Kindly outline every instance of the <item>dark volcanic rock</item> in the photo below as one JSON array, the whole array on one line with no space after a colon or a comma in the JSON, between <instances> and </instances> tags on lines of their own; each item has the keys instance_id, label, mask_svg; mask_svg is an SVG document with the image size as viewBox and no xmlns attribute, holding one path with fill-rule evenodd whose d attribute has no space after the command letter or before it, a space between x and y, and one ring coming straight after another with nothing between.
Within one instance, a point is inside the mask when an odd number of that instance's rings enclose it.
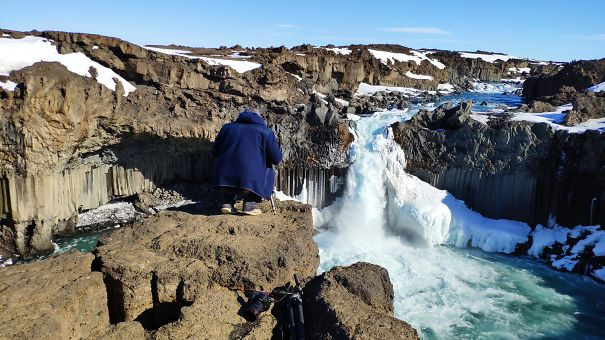
<instances>
[{"instance_id":1,"label":"dark volcanic rock","mask_svg":"<svg viewBox=\"0 0 605 340\"><path fill-rule=\"evenodd\" d=\"M596 119L605 117L605 92L596 93L592 92L586 92L586 93L577 95L574 99L573 104L573 108L566 116L564 123L565 125L572 126L586 121L590 119Z\"/></svg>"},{"instance_id":2,"label":"dark volcanic rock","mask_svg":"<svg viewBox=\"0 0 605 340\"><path fill-rule=\"evenodd\" d=\"M413 124L433 130L438 129L456 129L461 127L465 122L469 120L472 107L472 101L469 100L461 103L459 105L455 106L450 102L444 104L433 110L421 110L412 118Z\"/></svg>"},{"instance_id":3,"label":"dark volcanic rock","mask_svg":"<svg viewBox=\"0 0 605 340\"><path fill-rule=\"evenodd\" d=\"M304 291L304 308L305 314L306 336L312 339L418 339L418 334L409 324L393 317L393 289L389 279L388 273L384 268L367 263L360 262L347 267L337 267L315 278L306 285Z\"/></svg>"},{"instance_id":4,"label":"dark volcanic rock","mask_svg":"<svg viewBox=\"0 0 605 340\"><path fill-rule=\"evenodd\" d=\"M535 224L546 224L549 216L554 216L559 224L567 226L585 225L589 223L591 210L593 223L605 224L605 134L595 131L576 134L554 130L546 124L538 124L492 119L487 125L469 118L460 128L433 130L427 128L431 123L440 119L434 120L430 113L419 113L418 117L393 127L395 140L402 146L406 156L408 172L441 189L446 189L456 197L463 200L473 209L488 217L513 219ZM590 210L594 198L596 207Z\"/></svg>"},{"instance_id":5,"label":"dark volcanic rock","mask_svg":"<svg viewBox=\"0 0 605 340\"><path fill-rule=\"evenodd\" d=\"M531 77L524 82L523 87L523 99L528 102L534 100L547 101L555 105L560 105L566 103L571 102L573 91L582 92L592 85L605 81L605 58L597 60L576 61L564 65L561 70L553 74L544 74Z\"/></svg>"}]
</instances>

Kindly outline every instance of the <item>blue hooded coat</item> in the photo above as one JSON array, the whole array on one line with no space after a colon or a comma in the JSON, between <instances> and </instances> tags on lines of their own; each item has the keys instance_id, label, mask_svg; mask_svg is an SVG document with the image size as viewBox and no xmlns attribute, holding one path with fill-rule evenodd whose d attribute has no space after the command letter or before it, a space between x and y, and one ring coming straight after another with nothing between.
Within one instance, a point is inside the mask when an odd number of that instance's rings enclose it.
<instances>
[{"instance_id":1,"label":"blue hooded coat","mask_svg":"<svg viewBox=\"0 0 605 340\"><path fill-rule=\"evenodd\" d=\"M245 110L238 117L236 121L223 126L216 138L212 148L212 154L215 160L212 175L212 185L220 187L231 187L247 189L264 198L270 198L273 191L275 173L271 165L276 165L283 159L273 131L266 126L265 122L259 114Z\"/></svg>"}]
</instances>

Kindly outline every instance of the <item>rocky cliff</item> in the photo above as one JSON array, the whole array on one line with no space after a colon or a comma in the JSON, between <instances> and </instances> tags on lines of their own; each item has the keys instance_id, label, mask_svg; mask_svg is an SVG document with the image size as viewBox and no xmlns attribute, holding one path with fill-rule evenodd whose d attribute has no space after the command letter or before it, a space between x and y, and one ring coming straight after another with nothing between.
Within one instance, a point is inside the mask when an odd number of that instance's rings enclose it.
<instances>
[{"instance_id":1,"label":"rocky cliff","mask_svg":"<svg viewBox=\"0 0 605 340\"><path fill-rule=\"evenodd\" d=\"M278 137L284 156L276 181L276 188L292 195L307 191L310 203L321 207L333 200L338 191L340 178L348 165L347 150L353 138L346 120L346 112L365 112L373 106L353 96L361 84L401 86L434 91L443 87L463 89L474 79L492 81L507 77L524 77L545 67L526 60L487 55L489 62L479 57L463 57L459 52L414 50L398 45L376 45L320 48L307 45L294 47L244 49L240 47L213 49L169 46L146 48L115 38L89 34L44 31L20 32L1 30L3 40L39 38L52 45L57 55L88 60L96 66L75 72L59 62L38 62L0 76L0 82L15 86L0 86L0 247L3 251L27 255L52 250L51 235L71 230L77 214L104 204L113 199L129 197L177 181L207 181L212 164L209 148L219 129L247 105L257 106ZM234 63L243 61L257 66L241 71ZM105 69L115 75L102 84L100 80ZM408 102L398 100L396 105L403 108Z\"/></svg>"},{"instance_id":2,"label":"rocky cliff","mask_svg":"<svg viewBox=\"0 0 605 340\"><path fill-rule=\"evenodd\" d=\"M246 73L239 73L226 66L211 66L202 61L154 52L118 39L94 35L53 32L31 32L26 34L52 40L59 52L66 54L80 53L117 73L137 88L127 96L118 81L114 92L96 81L92 77L75 74L58 62L40 62L10 73L9 79L17 85L13 91L0 89L0 137L2 148L0 154L2 246L10 251L25 254L53 249L50 241L52 234L66 230L68 221L78 212L99 206L117 197L126 197L176 180L195 181L207 179L211 166L210 145L221 126L232 119L245 106L253 102L260 107L268 123L276 132L284 153L283 171L296 167L315 172L327 182L333 169L346 166L346 148L352 139L346 124L339 119L337 107L322 100L309 89L282 70L269 65ZM8 32L15 39L22 38L24 33Z\"/></svg>"},{"instance_id":3,"label":"rocky cliff","mask_svg":"<svg viewBox=\"0 0 605 340\"><path fill-rule=\"evenodd\" d=\"M605 134L598 131L587 131L580 134L555 129L544 123L537 124L503 119L493 119L485 124L470 118L470 101L459 106L445 105L433 111L421 111L408 122L394 125L393 130L395 139L405 151L408 172L439 188L447 190L459 199L463 199L469 206L487 217L513 219L535 224L547 224L549 217L554 217L560 225L569 226L605 223L605 179Z\"/></svg>"},{"instance_id":4,"label":"rocky cliff","mask_svg":"<svg viewBox=\"0 0 605 340\"><path fill-rule=\"evenodd\" d=\"M567 114L564 124L570 126L590 120L605 117L605 91L597 92L588 90L591 86L605 82L605 59L598 60L584 60L567 63L556 72L540 74L536 74L526 80L523 85L523 100L536 106L536 103L548 103L554 105L573 104L573 109Z\"/></svg>"},{"instance_id":5,"label":"rocky cliff","mask_svg":"<svg viewBox=\"0 0 605 340\"><path fill-rule=\"evenodd\" d=\"M164 212L113 232L101 240L94 256L73 252L46 260L0 269L0 305L3 311L0 318L0 333L10 339L50 336L64 339L87 338L116 339L178 339L187 338L210 339L280 339L282 335L278 321L283 305L276 303L255 322L248 322L239 314L246 299L245 290L270 290L290 282L294 273L303 278L306 328L309 338L347 338L374 339L378 333L382 339L418 339L416 331L406 323L393 317L393 289L386 270L374 265L360 263L350 267L338 268L313 279L319 263L318 250L312 238L313 228L310 206L289 202L277 202L278 214L258 217L224 216L208 214L209 205L197 204L180 211ZM267 203L262 206L267 214L270 208Z\"/></svg>"}]
</instances>

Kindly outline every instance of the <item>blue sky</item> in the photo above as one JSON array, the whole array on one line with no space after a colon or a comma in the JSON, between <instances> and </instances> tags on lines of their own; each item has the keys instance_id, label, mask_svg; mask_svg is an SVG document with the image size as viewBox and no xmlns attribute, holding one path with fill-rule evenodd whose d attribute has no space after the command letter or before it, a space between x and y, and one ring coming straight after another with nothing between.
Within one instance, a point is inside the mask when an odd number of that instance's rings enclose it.
<instances>
[{"instance_id":1,"label":"blue sky","mask_svg":"<svg viewBox=\"0 0 605 340\"><path fill-rule=\"evenodd\" d=\"M140 44L176 44L211 47L239 44L246 46L292 46L304 43L341 45L355 43L393 43L416 48L423 47L473 51L477 49L510 53L517 56L548 60L592 59L605 57L605 0L570 1L544 0L504 1L330 1L154 1L112 1L35 1L4 1L0 13L0 27L18 30L46 29L95 33L119 37Z\"/></svg>"}]
</instances>

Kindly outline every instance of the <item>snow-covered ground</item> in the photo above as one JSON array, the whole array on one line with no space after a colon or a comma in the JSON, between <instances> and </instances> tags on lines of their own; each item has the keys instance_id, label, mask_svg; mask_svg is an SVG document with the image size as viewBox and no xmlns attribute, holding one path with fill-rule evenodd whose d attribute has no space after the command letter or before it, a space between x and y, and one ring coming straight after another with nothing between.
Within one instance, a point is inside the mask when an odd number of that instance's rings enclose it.
<instances>
[{"instance_id":1,"label":"snow-covered ground","mask_svg":"<svg viewBox=\"0 0 605 340\"><path fill-rule=\"evenodd\" d=\"M136 211L132 203L124 202L120 202L116 203L111 203L85 212L78 215L78 218L76 228L81 229L93 228L97 226L112 226L121 225L132 222L135 219Z\"/></svg>"},{"instance_id":2,"label":"snow-covered ground","mask_svg":"<svg viewBox=\"0 0 605 340\"><path fill-rule=\"evenodd\" d=\"M488 54L476 53L464 52L460 52L461 57L466 58L476 59L478 58L491 63L495 62L499 60L503 61L507 61L510 59L521 59L519 58L514 56L502 54Z\"/></svg>"},{"instance_id":3,"label":"snow-covered ground","mask_svg":"<svg viewBox=\"0 0 605 340\"><path fill-rule=\"evenodd\" d=\"M0 38L0 75L8 76L11 71L19 70L41 61L54 62L58 62L65 66L71 72L87 77L92 77L89 71L93 66L97 71L96 79L100 84L115 92L116 85L113 79L116 78L122 83L124 90L124 97L137 89L131 84L112 70L88 58L85 54L80 52L64 54L59 54L56 47L52 44L50 40L41 37L27 36L21 39L14 39L4 37ZM2 87L10 91L14 90L14 82L3 82Z\"/></svg>"},{"instance_id":4,"label":"snow-covered ground","mask_svg":"<svg viewBox=\"0 0 605 340\"><path fill-rule=\"evenodd\" d=\"M236 72L240 73L244 73L263 66L261 64L242 59L246 59L246 56L240 56L232 57L236 60L231 59L215 58L200 56L191 56L191 51L180 50L161 48L155 47L143 46L144 48L160 53L179 56L192 59L199 59L205 62L210 65L224 65L233 68Z\"/></svg>"},{"instance_id":5,"label":"snow-covered ground","mask_svg":"<svg viewBox=\"0 0 605 340\"><path fill-rule=\"evenodd\" d=\"M604 82L597 84L588 88L588 90L594 92L598 92L605 91L605 82Z\"/></svg>"},{"instance_id":6,"label":"snow-covered ground","mask_svg":"<svg viewBox=\"0 0 605 340\"><path fill-rule=\"evenodd\" d=\"M348 55L352 53L351 49L347 48L340 48L336 47L334 48L325 48L325 49L333 52L337 54L346 55Z\"/></svg>"},{"instance_id":7,"label":"snow-covered ground","mask_svg":"<svg viewBox=\"0 0 605 340\"><path fill-rule=\"evenodd\" d=\"M567 113L565 113L573 108L571 104L561 106L557 107L557 110L552 112L534 113L519 112L514 114L511 120L516 121L526 121L538 123L546 123L556 130L564 130L573 133L580 133L589 130L598 130L605 131L605 118L593 119L589 119L588 121L569 127L562 124Z\"/></svg>"},{"instance_id":8,"label":"snow-covered ground","mask_svg":"<svg viewBox=\"0 0 605 340\"><path fill-rule=\"evenodd\" d=\"M420 52L421 51L410 50L411 54L399 53L390 52L371 49L368 49L371 54L385 64L392 63L396 61L404 62L413 61L417 64L420 65L423 60L426 60L439 69L444 69L445 65L437 60L427 57L426 53Z\"/></svg>"}]
</instances>

